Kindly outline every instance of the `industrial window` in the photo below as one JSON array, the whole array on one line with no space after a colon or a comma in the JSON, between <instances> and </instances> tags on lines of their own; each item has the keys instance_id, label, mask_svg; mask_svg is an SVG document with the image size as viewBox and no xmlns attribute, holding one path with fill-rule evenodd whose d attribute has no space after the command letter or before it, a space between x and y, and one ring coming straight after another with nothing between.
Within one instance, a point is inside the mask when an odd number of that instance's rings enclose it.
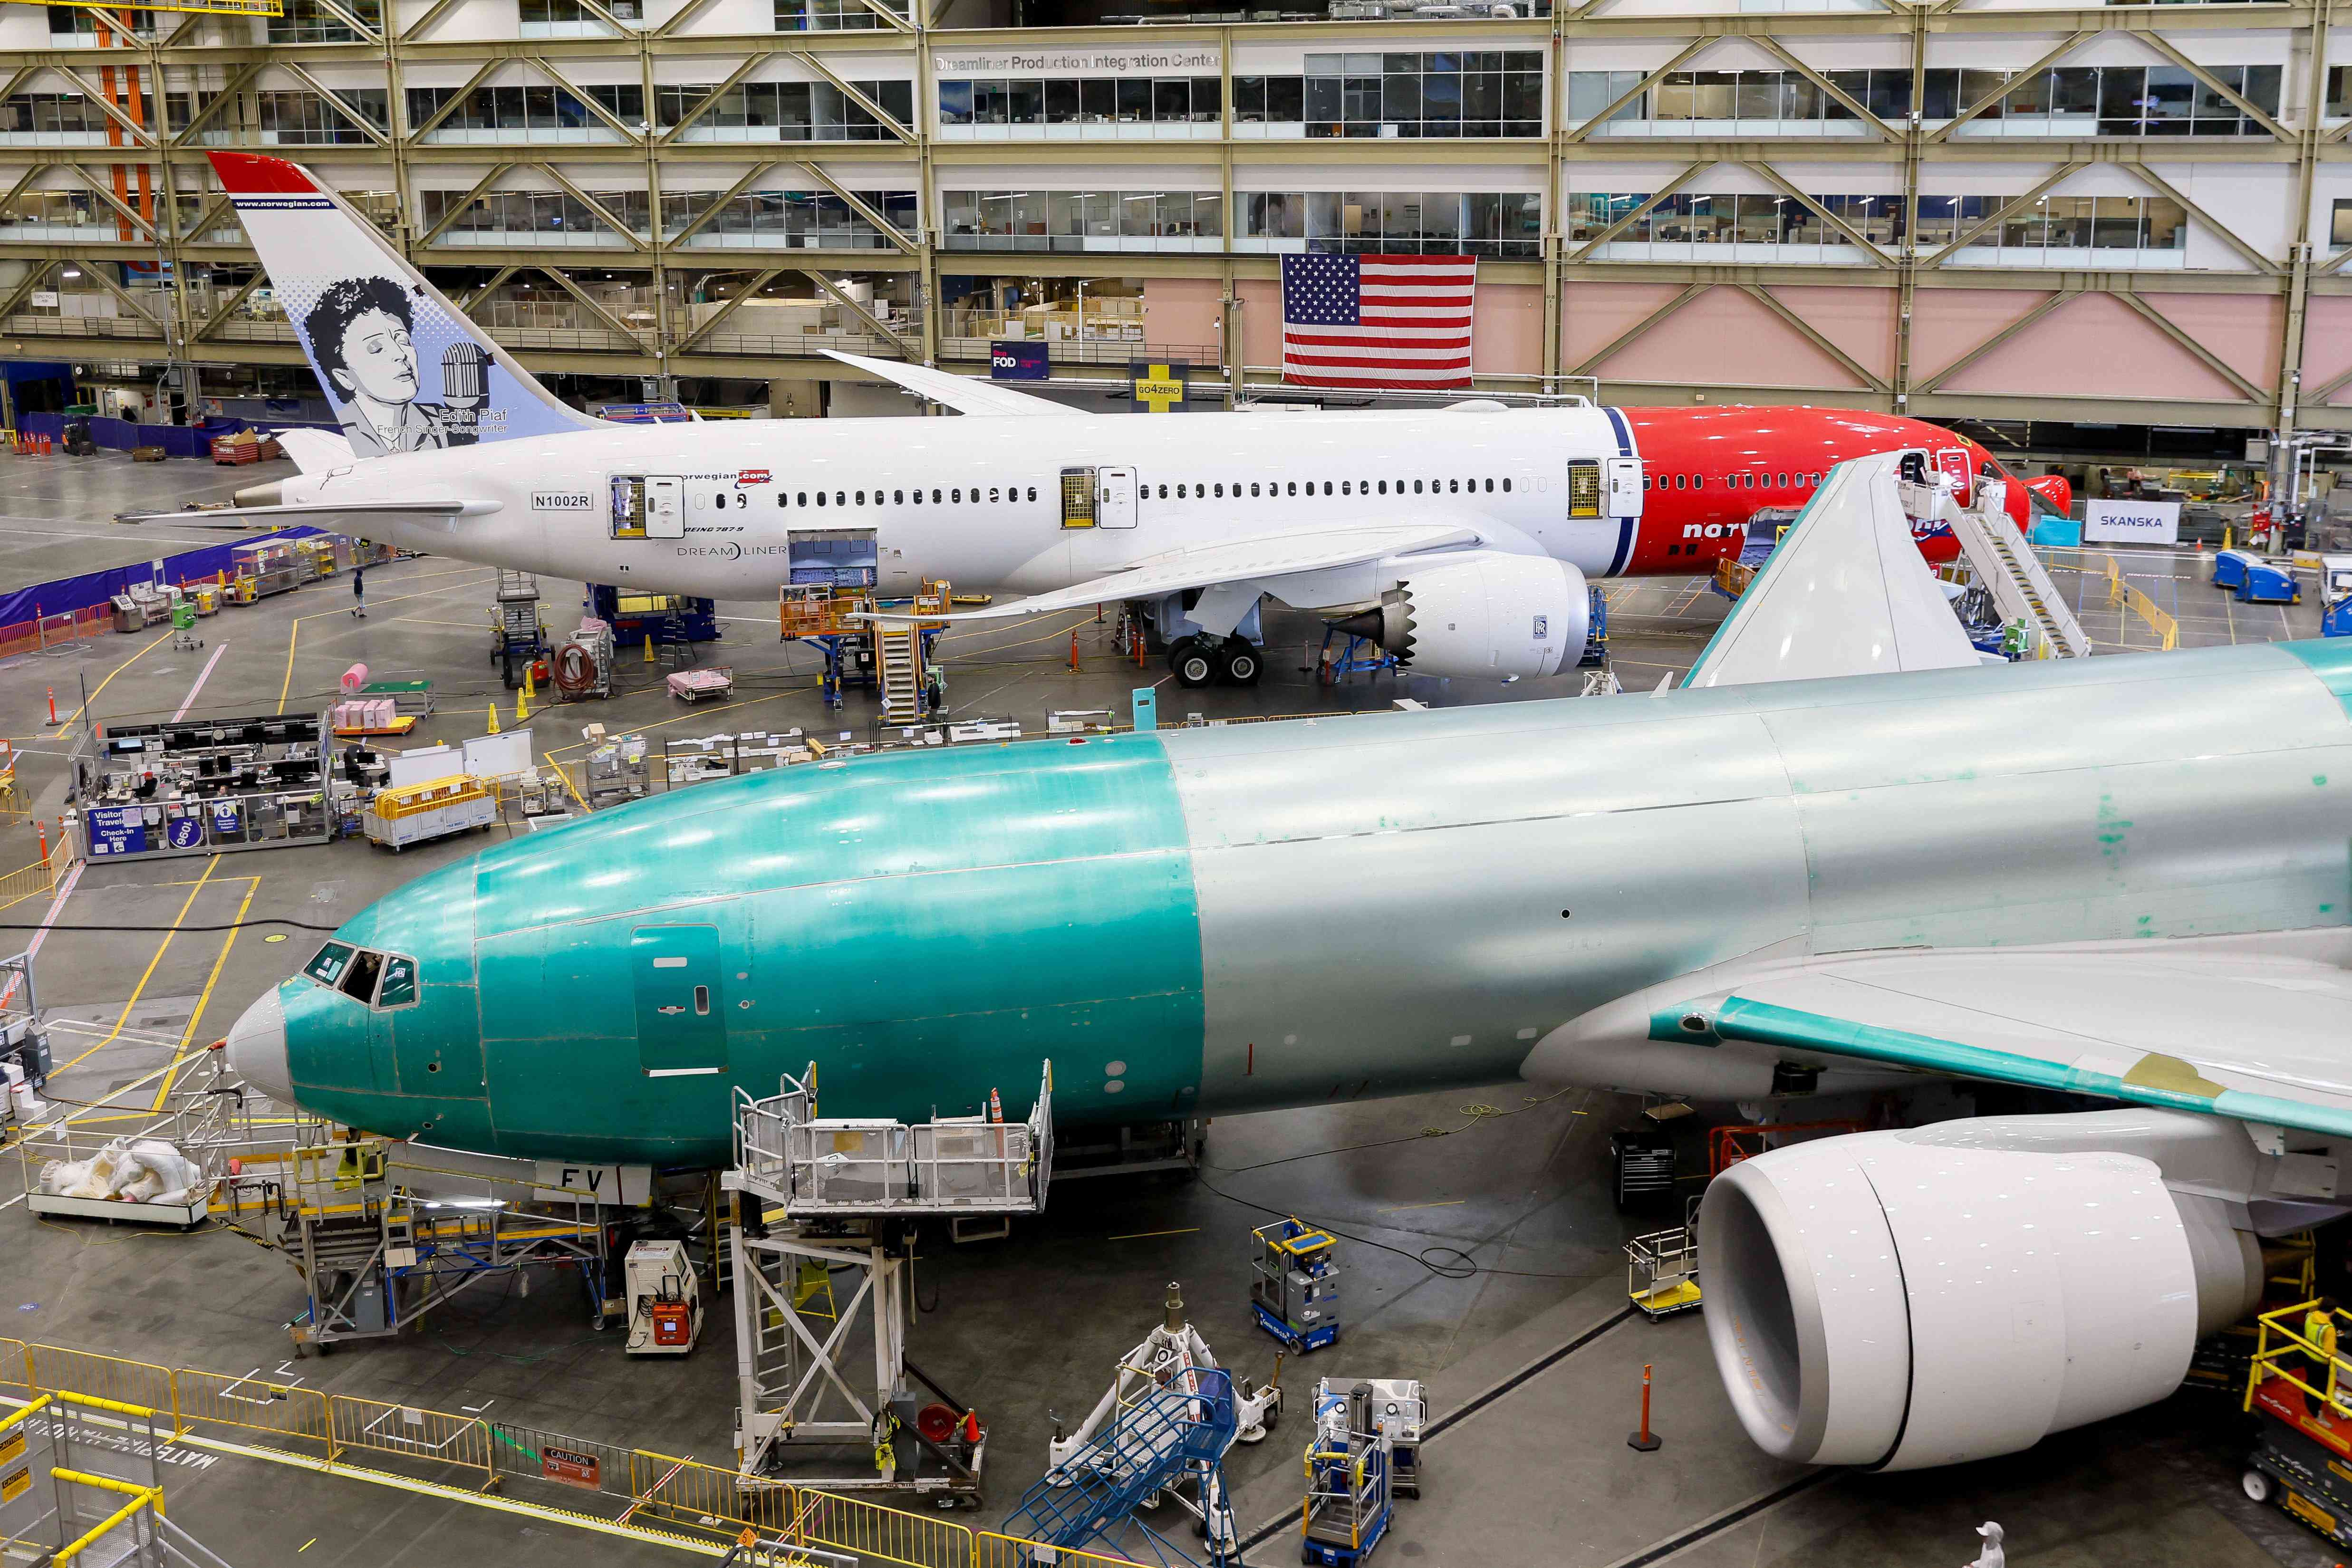
<instances>
[{"instance_id":1,"label":"industrial window","mask_svg":"<svg viewBox=\"0 0 2352 1568\"><path fill-rule=\"evenodd\" d=\"M380 1009L404 1006L415 1002L418 992L415 960L403 956L386 955L376 1006Z\"/></svg>"},{"instance_id":2,"label":"industrial window","mask_svg":"<svg viewBox=\"0 0 2352 1568\"><path fill-rule=\"evenodd\" d=\"M345 994L363 1003L372 1002L383 965L383 955L362 949L355 956L339 988Z\"/></svg>"},{"instance_id":3,"label":"industrial window","mask_svg":"<svg viewBox=\"0 0 2352 1568\"><path fill-rule=\"evenodd\" d=\"M331 942L324 944L305 968L304 974L331 987L337 985L342 977L354 955L354 948L339 943Z\"/></svg>"},{"instance_id":4,"label":"industrial window","mask_svg":"<svg viewBox=\"0 0 2352 1568\"><path fill-rule=\"evenodd\" d=\"M1601 516L1601 466L1597 462L1581 461L1570 463L1568 471L1569 493L1568 515L1572 518L1597 518Z\"/></svg>"}]
</instances>

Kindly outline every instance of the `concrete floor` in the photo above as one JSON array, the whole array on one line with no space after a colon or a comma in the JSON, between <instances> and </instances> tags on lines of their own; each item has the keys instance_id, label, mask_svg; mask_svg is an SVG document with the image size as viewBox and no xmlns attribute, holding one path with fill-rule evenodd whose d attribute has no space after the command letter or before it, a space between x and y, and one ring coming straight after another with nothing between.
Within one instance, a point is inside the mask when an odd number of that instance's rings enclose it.
<instances>
[{"instance_id":1,"label":"concrete floor","mask_svg":"<svg viewBox=\"0 0 2352 1568\"><path fill-rule=\"evenodd\" d=\"M1506 1084L1485 1091L1220 1120L1200 1180L1153 1176L1057 1184L1050 1213L1000 1243L931 1246L919 1262L912 1357L984 1414L992 1428L990 1508L975 1523L994 1525L1043 1469L1052 1415L1081 1416L1177 1281L1209 1343L1242 1373L1264 1379L1276 1348L1248 1319L1246 1233L1267 1211L1296 1212L1364 1238L1349 1250L1349 1327L1341 1346L1288 1364L1283 1382L1301 1394L1324 1372L1425 1378L1440 1417L1475 1406L1429 1444L1427 1496L1403 1508L1393 1552L1438 1563L1965 1562L1978 1518L2003 1520L2017 1563L2334 1563L2318 1538L2236 1496L2238 1428L2192 1396L1994 1464L1897 1479L1839 1475L1725 1521L1801 1478L1767 1461L1740 1437L1707 1362L1699 1322L1605 1324L1622 1309L1622 1239L1656 1218L1620 1217L1606 1198L1606 1135L1633 1108L1603 1095L1530 1100ZM287 1264L228 1230L184 1237L32 1220L15 1160L0 1155L0 1330L23 1339L514 1420L604 1441L729 1463L734 1368L723 1318L688 1361L635 1362L591 1327L568 1280L460 1299L404 1339L295 1363L286 1329L303 1296ZM61 1064L54 1093L93 1100L222 1033L248 999L293 968L312 938L229 925L269 915L330 925L479 840L389 854L361 843L83 869L64 896L0 905L1 944L51 917L37 971ZM17 744L33 815L0 821L0 872L37 858L33 821L60 810L64 750L43 721L47 692L103 722L321 706L348 664L435 679L443 708L411 744L477 735L492 702L511 728L512 705L488 665L488 570L427 558L370 572L370 618L352 618L347 583L331 581L206 621L202 653L173 652L162 630L0 665L0 732ZM653 1561L677 1553L530 1516L195 1449L169 1469L173 1516L236 1565L293 1558L372 1568L490 1552L516 1563ZM1277 616L1263 686L1188 693L1112 655L1090 614L960 632L945 641L953 707L1041 726L1048 708L1125 707L1134 685L1160 685L1164 723L1211 717L1571 695L1576 677L1498 688L1392 675L1314 685L1312 620ZM105 522L117 509L220 494L255 476L189 464L138 465L115 458L0 458L0 583L152 557L161 539ZM736 700L692 710L661 695L656 669L629 664L616 700L534 715L535 750L575 758L581 722L685 736L750 727L867 732L870 699L825 714L807 652L776 643L771 605L737 603L710 660L737 670ZM1697 583L1611 584L1613 661L1629 689L1688 668L1727 606ZM2217 610L2190 554L2133 556L2134 580L2181 612L2184 643L2313 633L2317 611ZM1296 1511L1302 1420L1228 1461L1245 1530ZM1625 1449L1643 1362L1658 1365L1659 1455ZM1444 1279L1414 1256L1433 1247L1460 1249L1481 1272ZM550 629L569 629L578 585L541 583ZM2084 611L2093 636L2129 645L2136 625ZM1296 1539L1276 1533L1248 1554L1258 1564L1291 1560Z\"/></svg>"}]
</instances>

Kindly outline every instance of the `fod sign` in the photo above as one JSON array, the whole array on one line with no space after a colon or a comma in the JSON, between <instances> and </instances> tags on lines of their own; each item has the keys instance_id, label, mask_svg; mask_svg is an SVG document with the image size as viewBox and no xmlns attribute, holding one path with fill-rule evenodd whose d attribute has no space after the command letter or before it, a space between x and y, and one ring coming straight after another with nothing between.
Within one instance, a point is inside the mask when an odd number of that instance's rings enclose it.
<instances>
[{"instance_id":1,"label":"fod sign","mask_svg":"<svg viewBox=\"0 0 2352 1568\"><path fill-rule=\"evenodd\" d=\"M1047 344L1043 341L1001 340L992 343L991 362L991 379L1043 381L1050 378L1050 362Z\"/></svg>"},{"instance_id":2,"label":"fod sign","mask_svg":"<svg viewBox=\"0 0 2352 1568\"><path fill-rule=\"evenodd\" d=\"M2147 502L2108 500L2090 500L2086 502L2084 540L2104 542L2177 543L2181 507L2179 502Z\"/></svg>"}]
</instances>

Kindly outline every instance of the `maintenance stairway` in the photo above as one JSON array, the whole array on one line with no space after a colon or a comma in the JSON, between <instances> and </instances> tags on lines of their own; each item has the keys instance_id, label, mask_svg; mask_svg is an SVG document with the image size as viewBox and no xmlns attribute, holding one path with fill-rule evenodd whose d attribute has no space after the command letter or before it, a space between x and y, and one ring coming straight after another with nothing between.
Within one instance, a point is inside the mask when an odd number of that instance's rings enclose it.
<instances>
[{"instance_id":1,"label":"maintenance stairway","mask_svg":"<svg viewBox=\"0 0 2352 1568\"><path fill-rule=\"evenodd\" d=\"M909 725L921 721L923 675L920 641L911 623L877 623L874 632L883 722L887 725Z\"/></svg>"},{"instance_id":2,"label":"maintenance stairway","mask_svg":"<svg viewBox=\"0 0 2352 1568\"><path fill-rule=\"evenodd\" d=\"M1119 1552L1119 1535L1155 1495L1171 1488L1192 1469L1217 1468L1239 1430L1230 1375L1223 1370L1192 1370L1118 1410L1097 1440L1033 1485L1006 1522L1004 1531L1057 1548L1080 1548L1099 1540L1111 1553Z\"/></svg>"},{"instance_id":3,"label":"maintenance stairway","mask_svg":"<svg viewBox=\"0 0 2352 1568\"><path fill-rule=\"evenodd\" d=\"M1996 483L1980 485L1978 509L1961 508L1948 492L1938 494L1929 487L1905 486L1906 508L1916 517L1934 517L1951 526L1976 581L1986 585L2004 623L2025 621L2033 637L2032 657L2089 657L2093 643L2063 601L2045 569L2009 519Z\"/></svg>"}]
</instances>

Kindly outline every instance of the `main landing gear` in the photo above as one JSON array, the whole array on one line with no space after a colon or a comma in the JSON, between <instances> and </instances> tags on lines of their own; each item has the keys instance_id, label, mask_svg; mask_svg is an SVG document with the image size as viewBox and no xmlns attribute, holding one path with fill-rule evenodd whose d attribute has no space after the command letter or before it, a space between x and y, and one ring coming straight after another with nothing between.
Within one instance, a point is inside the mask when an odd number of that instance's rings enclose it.
<instances>
[{"instance_id":1,"label":"main landing gear","mask_svg":"<svg viewBox=\"0 0 2352 1568\"><path fill-rule=\"evenodd\" d=\"M1262 650L1238 636L1214 640L1193 634L1181 639L1169 648L1169 662L1180 686L1197 689L1219 683L1239 686L1254 686L1260 681L1264 667Z\"/></svg>"}]
</instances>

